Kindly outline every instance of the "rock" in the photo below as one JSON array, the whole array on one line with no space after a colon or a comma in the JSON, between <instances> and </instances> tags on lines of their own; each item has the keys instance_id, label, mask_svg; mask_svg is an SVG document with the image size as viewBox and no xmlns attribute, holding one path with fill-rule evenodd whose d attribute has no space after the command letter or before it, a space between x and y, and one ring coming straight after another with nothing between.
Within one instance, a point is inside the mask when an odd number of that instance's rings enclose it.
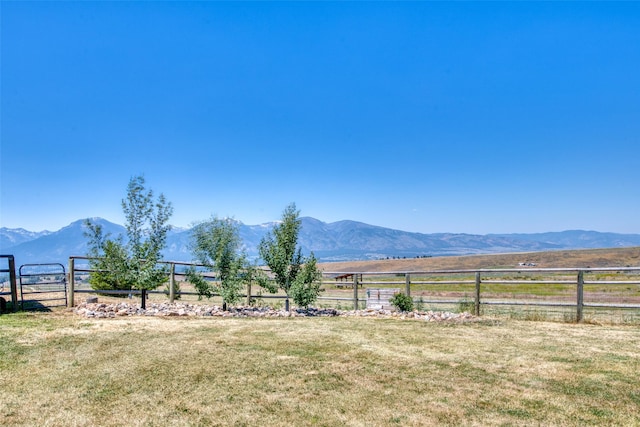
<instances>
[{"instance_id":1,"label":"rock","mask_svg":"<svg viewBox=\"0 0 640 427\"><path fill-rule=\"evenodd\" d=\"M355 310L343 311L330 308L322 309L312 307L295 309L290 312L282 310L277 310L267 307L256 307L246 306L230 307L228 311L223 311L220 306L213 306L177 303L172 304L166 303L157 303L149 304L147 310L127 303L110 304L93 302L94 303L84 302L74 309L75 313L81 316L95 318L110 318L128 316L167 316L176 317L191 316L214 317L329 317L337 316L350 317L362 317L393 318L400 320L408 320L434 322L451 322L472 321L477 318L468 313L434 312L433 311L400 313L388 310L367 308L363 310Z\"/></svg>"}]
</instances>

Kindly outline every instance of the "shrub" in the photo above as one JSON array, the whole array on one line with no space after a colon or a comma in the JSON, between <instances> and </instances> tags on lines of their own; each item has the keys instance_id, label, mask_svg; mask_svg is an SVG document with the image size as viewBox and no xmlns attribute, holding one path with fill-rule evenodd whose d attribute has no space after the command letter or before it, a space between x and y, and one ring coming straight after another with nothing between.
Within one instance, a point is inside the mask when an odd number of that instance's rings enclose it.
<instances>
[{"instance_id":1,"label":"shrub","mask_svg":"<svg viewBox=\"0 0 640 427\"><path fill-rule=\"evenodd\" d=\"M391 305L395 307L398 311L406 312L413 311L414 306L413 299L409 296L405 294L400 293L396 293L390 300Z\"/></svg>"},{"instance_id":2,"label":"shrub","mask_svg":"<svg viewBox=\"0 0 640 427\"><path fill-rule=\"evenodd\" d=\"M181 299L181 288L180 284L176 279L174 282L174 299L179 300L177 299ZM168 281L165 285L165 287L164 292L167 297L169 297L171 291L170 288L170 284Z\"/></svg>"},{"instance_id":3,"label":"shrub","mask_svg":"<svg viewBox=\"0 0 640 427\"><path fill-rule=\"evenodd\" d=\"M461 313L474 313L475 311L475 302L465 296L463 299L458 302L458 312Z\"/></svg>"}]
</instances>

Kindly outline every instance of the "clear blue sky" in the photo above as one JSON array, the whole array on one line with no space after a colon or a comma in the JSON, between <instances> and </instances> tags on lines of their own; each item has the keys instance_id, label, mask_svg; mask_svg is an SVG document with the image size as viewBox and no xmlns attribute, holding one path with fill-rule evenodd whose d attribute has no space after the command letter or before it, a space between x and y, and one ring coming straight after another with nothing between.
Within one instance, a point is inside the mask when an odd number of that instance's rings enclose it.
<instances>
[{"instance_id":1,"label":"clear blue sky","mask_svg":"<svg viewBox=\"0 0 640 427\"><path fill-rule=\"evenodd\" d=\"M152 190L163 192L176 208L171 222L181 227L216 214L255 224L278 219L286 204L295 201L302 214L328 222L350 219L408 231L486 233L537 232L571 229L640 233L640 2L584 2L339 2L1 2L1 226L56 230L79 218L98 216L123 224L120 204L131 176L143 174Z\"/></svg>"}]
</instances>

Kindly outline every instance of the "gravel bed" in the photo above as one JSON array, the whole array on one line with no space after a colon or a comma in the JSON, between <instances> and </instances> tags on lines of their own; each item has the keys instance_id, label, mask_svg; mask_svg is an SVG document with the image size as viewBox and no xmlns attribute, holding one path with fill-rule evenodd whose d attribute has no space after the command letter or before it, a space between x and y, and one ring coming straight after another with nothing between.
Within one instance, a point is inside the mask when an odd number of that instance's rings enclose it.
<instances>
[{"instance_id":1,"label":"gravel bed","mask_svg":"<svg viewBox=\"0 0 640 427\"><path fill-rule=\"evenodd\" d=\"M365 317L411 319L430 321L470 321L478 318L468 313L456 313L435 311L419 312L398 312L394 311L369 309L348 311L329 308L297 308L290 311L279 310L268 307L260 307L244 306L232 307L227 311L216 305L200 305L180 303L155 303L147 304L146 310L137 305L126 303L107 304L103 303L82 303L73 309L76 314L89 318L111 318L129 316L155 316L178 317L192 316L211 317L334 317L338 316L351 317Z\"/></svg>"}]
</instances>

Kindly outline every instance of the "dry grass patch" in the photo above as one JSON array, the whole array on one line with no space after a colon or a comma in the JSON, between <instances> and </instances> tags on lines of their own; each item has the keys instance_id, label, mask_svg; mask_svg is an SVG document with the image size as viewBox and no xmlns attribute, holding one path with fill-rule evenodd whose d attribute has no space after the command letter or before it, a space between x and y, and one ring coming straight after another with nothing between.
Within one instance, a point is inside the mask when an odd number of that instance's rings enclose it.
<instances>
[{"instance_id":1,"label":"dry grass patch","mask_svg":"<svg viewBox=\"0 0 640 427\"><path fill-rule=\"evenodd\" d=\"M640 332L637 327L581 325L511 321L453 324L359 318L266 319L200 319L128 318L108 320L90 320L66 314L21 314L0 316L0 418L8 425L346 425L352 426L415 425L529 425L640 424L640 390L636 381L640 364Z\"/></svg>"},{"instance_id":2,"label":"dry grass patch","mask_svg":"<svg viewBox=\"0 0 640 427\"><path fill-rule=\"evenodd\" d=\"M430 258L419 258L364 261L349 261L318 264L322 270L338 272L353 271L381 272L388 271L427 271L453 269L508 268L517 268L519 262L531 262L536 263L538 267L552 267L565 268L582 267L586 268L632 266L640 266L640 247L591 249L579 250L566 250L539 252L515 253L476 255L456 256L437 256Z\"/></svg>"}]
</instances>

